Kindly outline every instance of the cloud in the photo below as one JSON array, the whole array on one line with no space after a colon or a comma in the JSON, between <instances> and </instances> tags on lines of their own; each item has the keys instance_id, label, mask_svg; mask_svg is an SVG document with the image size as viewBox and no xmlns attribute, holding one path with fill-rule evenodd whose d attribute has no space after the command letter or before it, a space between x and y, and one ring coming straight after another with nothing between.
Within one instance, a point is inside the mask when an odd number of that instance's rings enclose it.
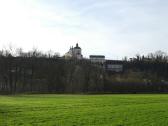
<instances>
[{"instance_id":1,"label":"cloud","mask_svg":"<svg viewBox=\"0 0 168 126\"><path fill-rule=\"evenodd\" d=\"M48 0L50 1L42 0L0 0L0 34L1 36L0 41L1 45L12 42L12 43L22 47L27 50L35 46L45 51L51 49L60 52L63 54L68 50L69 46L74 45L78 41L82 48L85 56L92 54L103 54L110 58L121 58L125 56L133 56L137 53L146 53L157 50L168 50L167 38L168 39L167 35L168 9L167 10L168 2L165 0L160 1L158 0L143 0L139 1L131 0L92 0L75 0L71 1L67 0Z\"/></svg>"}]
</instances>

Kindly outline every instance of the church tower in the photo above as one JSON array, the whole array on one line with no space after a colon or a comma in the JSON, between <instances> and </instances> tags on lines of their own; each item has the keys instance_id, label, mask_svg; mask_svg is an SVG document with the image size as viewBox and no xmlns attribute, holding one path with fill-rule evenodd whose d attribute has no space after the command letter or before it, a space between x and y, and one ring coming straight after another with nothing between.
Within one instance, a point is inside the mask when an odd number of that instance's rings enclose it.
<instances>
[{"instance_id":1,"label":"church tower","mask_svg":"<svg viewBox=\"0 0 168 126\"><path fill-rule=\"evenodd\" d=\"M83 58L82 51L82 50L79 46L77 42L76 47L70 47L69 51L68 52L67 54L66 52L65 56L66 58L70 58L79 59L79 60Z\"/></svg>"},{"instance_id":2,"label":"church tower","mask_svg":"<svg viewBox=\"0 0 168 126\"><path fill-rule=\"evenodd\" d=\"M74 57L78 59L82 59L83 58L82 53L82 51L77 42L76 47L74 47Z\"/></svg>"}]
</instances>

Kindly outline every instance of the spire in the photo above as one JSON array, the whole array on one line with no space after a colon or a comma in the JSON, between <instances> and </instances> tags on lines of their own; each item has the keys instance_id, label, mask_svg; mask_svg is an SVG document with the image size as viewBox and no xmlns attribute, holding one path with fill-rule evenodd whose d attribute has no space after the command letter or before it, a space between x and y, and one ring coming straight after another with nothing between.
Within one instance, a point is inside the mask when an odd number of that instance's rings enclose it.
<instances>
[{"instance_id":1,"label":"spire","mask_svg":"<svg viewBox=\"0 0 168 126\"><path fill-rule=\"evenodd\" d=\"M79 43L76 43L76 47L79 47L78 44Z\"/></svg>"}]
</instances>

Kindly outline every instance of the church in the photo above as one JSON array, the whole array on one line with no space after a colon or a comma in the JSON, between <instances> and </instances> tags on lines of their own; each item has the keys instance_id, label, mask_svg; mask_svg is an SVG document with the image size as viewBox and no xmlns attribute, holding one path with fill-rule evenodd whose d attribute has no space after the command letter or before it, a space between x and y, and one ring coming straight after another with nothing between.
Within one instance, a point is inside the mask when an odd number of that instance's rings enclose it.
<instances>
[{"instance_id":1,"label":"church","mask_svg":"<svg viewBox=\"0 0 168 126\"><path fill-rule=\"evenodd\" d=\"M82 50L79 46L77 42L76 47L72 47L74 46L70 47L69 51L65 54L65 59L73 59L71 58L75 59L79 59L79 60L83 58L82 51Z\"/></svg>"},{"instance_id":2,"label":"church","mask_svg":"<svg viewBox=\"0 0 168 126\"><path fill-rule=\"evenodd\" d=\"M105 56L103 55L90 55L90 58L88 59L84 59L86 60L90 60L90 62L94 64L98 64L102 66L106 71L113 72L122 72L123 70L123 61L119 60L109 60L105 59ZM64 56L64 58L67 59L75 59L79 60L83 59L82 51L81 46L80 48L77 42L76 47L71 46L69 50Z\"/></svg>"}]
</instances>

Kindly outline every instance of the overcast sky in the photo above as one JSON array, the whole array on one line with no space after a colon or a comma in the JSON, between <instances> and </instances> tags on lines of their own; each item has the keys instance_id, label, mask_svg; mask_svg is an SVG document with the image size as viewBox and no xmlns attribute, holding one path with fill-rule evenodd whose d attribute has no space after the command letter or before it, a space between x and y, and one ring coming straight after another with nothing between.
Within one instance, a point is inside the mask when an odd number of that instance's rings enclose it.
<instances>
[{"instance_id":1,"label":"overcast sky","mask_svg":"<svg viewBox=\"0 0 168 126\"><path fill-rule=\"evenodd\" d=\"M52 49L53 51L60 52L62 56L68 50L71 45L74 45L78 42L82 49L84 57L87 57L91 54L100 54L104 55L108 58L115 59L120 59L125 56L132 57L138 53L142 54L146 54L157 50L168 51L168 0L0 0L0 49L10 44L16 47L22 47L26 51L35 47L45 51Z\"/></svg>"}]
</instances>

